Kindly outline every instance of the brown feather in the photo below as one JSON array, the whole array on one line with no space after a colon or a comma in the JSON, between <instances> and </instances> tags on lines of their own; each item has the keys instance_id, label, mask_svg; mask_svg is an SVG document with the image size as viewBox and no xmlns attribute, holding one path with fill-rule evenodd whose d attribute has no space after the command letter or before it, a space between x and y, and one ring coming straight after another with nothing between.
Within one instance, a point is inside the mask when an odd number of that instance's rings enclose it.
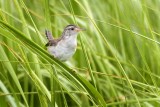
<instances>
[{"instance_id":1,"label":"brown feather","mask_svg":"<svg viewBox=\"0 0 160 107\"><path fill-rule=\"evenodd\" d=\"M48 41L48 43L44 46L56 46L57 44L60 40L61 39L56 39L52 40Z\"/></svg>"},{"instance_id":2,"label":"brown feather","mask_svg":"<svg viewBox=\"0 0 160 107\"><path fill-rule=\"evenodd\" d=\"M45 30L45 34L48 40L51 41L49 40L54 40L51 32L47 30Z\"/></svg>"},{"instance_id":3,"label":"brown feather","mask_svg":"<svg viewBox=\"0 0 160 107\"><path fill-rule=\"evenodd\" d=\"M45 29L45 34L48 40L48 43L44 46L56 46L59 40L60 42L60 39L54 39L50 31L46 30Z\"/></svg>"}]
</instances>

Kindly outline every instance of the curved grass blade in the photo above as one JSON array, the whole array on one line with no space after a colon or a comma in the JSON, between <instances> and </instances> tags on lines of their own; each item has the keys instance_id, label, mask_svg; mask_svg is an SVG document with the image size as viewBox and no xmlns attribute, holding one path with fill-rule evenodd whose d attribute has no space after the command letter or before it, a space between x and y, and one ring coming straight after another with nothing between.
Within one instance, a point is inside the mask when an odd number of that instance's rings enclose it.
<instances>
[{"instance_id":1,"label":"curved grass blade","mask_svg":"<svg viewBox=\"0 0 160 107\"><path fill-rule=\"evenodd\" d=\"M106 104L103 98L95 88L85 79L79 75L72 69L71 69L61 62L53 57L54 56L49 55L46 51L36 44L26 37L25 37L23 33L14 28L8 24L3 22L3 21L0 20L1 25L8 30L13 33L14 36L22 42L26 46L35 53L46 59L49 63L54 64L58 66L66 71L78 80L88 92L89 93L91 94L91 98L92 96L98 104L102 106L106 106Z\"/></svg>"}]
</instances>

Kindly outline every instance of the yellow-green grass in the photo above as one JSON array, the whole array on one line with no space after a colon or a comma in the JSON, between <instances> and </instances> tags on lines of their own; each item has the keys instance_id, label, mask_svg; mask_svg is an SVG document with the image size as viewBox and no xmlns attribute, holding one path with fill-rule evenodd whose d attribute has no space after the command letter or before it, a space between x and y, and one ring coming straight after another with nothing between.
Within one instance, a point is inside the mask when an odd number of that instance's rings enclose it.
<instances>
[{"instance_id":1,"label":"yellow-green grass","mask_svg":"<svg viewBox=\"0 0 160 107\"><path fill-rule=\"evenodd\" d=\"M160 50L159 45L160 31L159 33L160 23L159 0L1 0L0 3L0 107L53 107L98 107L104 106L115 107L143 107L158 106L160 102L159 94L160 90L160 61ZM79 34L78 39L78 46L75 54L68 62L60 62L49 54L46 50L45 45L47 42L44 32L46 28L51 31L55 38L61 35L64 27L69 24L75 24L87 30Z\"/></svg>"}]
</instances>

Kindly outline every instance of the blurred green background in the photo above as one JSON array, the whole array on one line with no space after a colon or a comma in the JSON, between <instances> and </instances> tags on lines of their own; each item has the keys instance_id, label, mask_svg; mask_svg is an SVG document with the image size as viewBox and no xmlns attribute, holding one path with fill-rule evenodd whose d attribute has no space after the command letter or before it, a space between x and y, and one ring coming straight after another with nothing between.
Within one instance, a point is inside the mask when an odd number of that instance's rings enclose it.
<instances>
[{"instance_id":1,"label":"blurred green background","mask_svg":"<svg viewBox=\"0 0 160 107\"><path fill-rule=\"evenodd\" d=\"M160 104L160 81L159 83L160 77L160 50L159 46L160 32L160 1L158 0L0 0L0 107L82 107L99 107L103 106L116 107L158 107ZM47 42L45 35L45 29L52 31L53 36L56 38L60 36L65 26L71 24L75 24L87 30L79 34L78 39L78 46L75 54L68 62L61 62L53 58L46 50L45 45Z\"/></svg>"}]
</instances>

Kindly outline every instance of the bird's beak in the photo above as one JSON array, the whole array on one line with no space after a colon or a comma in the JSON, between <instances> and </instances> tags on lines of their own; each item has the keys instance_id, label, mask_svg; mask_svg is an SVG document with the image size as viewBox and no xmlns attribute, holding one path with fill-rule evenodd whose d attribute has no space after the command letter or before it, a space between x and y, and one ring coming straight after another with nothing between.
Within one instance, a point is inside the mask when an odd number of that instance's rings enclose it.
<instances>
[{"instance_id":1,"label":"bird's beak","mask_svg":"<svg viewBox=\"0 0 160 107\"><path fill-rule=\"evenodd\" d=\"M86 30L87 29L81 28L77 28L79 27L75 28L75 31L78 32Z\"/></svg>"}]
</instances>

